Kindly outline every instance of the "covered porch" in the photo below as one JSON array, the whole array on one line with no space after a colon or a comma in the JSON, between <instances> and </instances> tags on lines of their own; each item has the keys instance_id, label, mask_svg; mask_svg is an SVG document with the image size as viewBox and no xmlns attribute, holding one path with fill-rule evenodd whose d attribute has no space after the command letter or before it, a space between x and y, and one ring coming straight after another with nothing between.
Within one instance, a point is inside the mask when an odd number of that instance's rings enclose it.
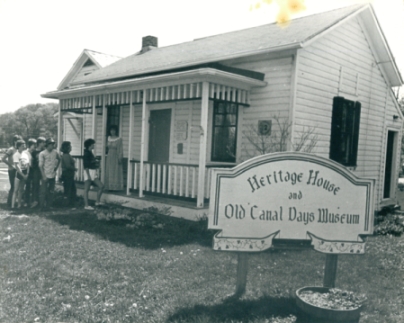
<instances>
[{"instance_id":1,"label":"covered porch","mask_svg":"<svg viewBox=\"0 0 404 323\"><path fill-rule=\"evenodd\" d=\"M209 201L210 193L210 176L212 167L231 167L237 164L237 157L231 162L212 162L209 157L211 153L213 102L221 102L231 105L233 109L249 108L250 103L249 99L251 90L255 87L261 87L267 85L263 80L263 74L251 71L229 68L225 70L209 67L142 77L134 79L113 81L106 83L90 85L47 93L43 96L60 100L58 130L58 147L66 139L64 125L67 125L65 118L71 118L72 112L81 122L80 144L88 137L96 139L97 143L95 153L101 161L101 181L105 179L107 129L111 122L111 109L118 109L120 113L121 130L120 136L124 141L124 176L126 185L124 194L106 194L105 198L116 196L122 198L130 196L136 198L130 203L138 205L147 200L167 204L167 199L171 199L175 205L179 200L187 208L203 209ZM171 108L170 119L165 122L170 124L167 158L160 159L158 154L154 157L151 148L151 124L154 112ZM83 181L82 146L76 154L72 153L78 169L75 177L78 182ZM234 134L236 142L240 142L241 130ZM240 112L235 122L242 123Z\"/></svg>"}]
</instances>

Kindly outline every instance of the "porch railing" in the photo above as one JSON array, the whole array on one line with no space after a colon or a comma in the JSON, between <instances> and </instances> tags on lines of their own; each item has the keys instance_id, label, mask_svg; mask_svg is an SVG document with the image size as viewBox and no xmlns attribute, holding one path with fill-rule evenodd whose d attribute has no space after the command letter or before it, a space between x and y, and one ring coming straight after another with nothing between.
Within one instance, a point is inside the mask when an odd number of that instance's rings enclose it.
<instances>
[{"instance_id":1,"label":"porch railing","mask_svg":"<svg viewBox=\"0 0 404 323\"><path fill-rule=\"evenodd\" d=\"M199 165L195 164L167 163L152 163L145 160L143 170L143 191L151 193L159 193L163 195L197 199ZM131 170L130 189L135 190L140 190L140 161L131 159L130 164ZM75 161L77 170L75 180L79 182L84 182L84 177L83 156L72 156ZM211 176L211 168L216 166L206 166L205 177L204 198L208 200L210 196Z\"/></svg>"},{"instance_id":2,"label":"porch railing","mask_svg":"<svg viewBox=\"0 0 404 323\"><path fill-rule=\"evenodd\" d=\"M199 165L173 163L154 163L145 161L143 169L143 191L148 192L181 197L193 198L197 198L198 180ZM132 176L130 183L130 189L139 190L140 188L140 162L135 160L131 160ZM209 198L210 192L210 178L211 170L207 166L205 177L204 198Z\"/></svg>"}]
</instances>

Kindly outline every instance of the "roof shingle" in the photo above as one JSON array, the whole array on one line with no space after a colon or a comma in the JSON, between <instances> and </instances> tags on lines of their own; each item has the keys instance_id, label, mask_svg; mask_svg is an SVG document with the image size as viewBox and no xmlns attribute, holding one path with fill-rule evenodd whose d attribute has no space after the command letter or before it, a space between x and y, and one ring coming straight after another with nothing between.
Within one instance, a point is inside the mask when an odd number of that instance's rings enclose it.
<instances>
[{"instance_id":1,"label":"roof shingle","mask_svg":"<svg viewBox=\"0 0 404 323\"><path fill-rule=\"evenodd\" d=\"M90 83L122 78L178 68L222 60L234 57L240 57L255 53L297 46L323 32L350 15L367 5L355 5L293 20L287 28L281 28L275 23L217 35L198 39L189 42L153 49L142 54L136 53L109 65L88 75L80 81Z\"/></svg>"}]
</instances>

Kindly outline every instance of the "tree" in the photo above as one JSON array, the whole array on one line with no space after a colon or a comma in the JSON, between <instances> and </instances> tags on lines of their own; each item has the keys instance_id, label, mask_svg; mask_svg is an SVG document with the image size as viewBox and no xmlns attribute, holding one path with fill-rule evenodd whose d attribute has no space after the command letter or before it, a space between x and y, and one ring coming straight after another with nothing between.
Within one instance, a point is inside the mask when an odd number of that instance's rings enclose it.
<instances>
[{"instance_id":1,"label":"tree","mask_svg":"<svg viewBox=\"0 0 404 323\"><path fill-rule=\"evenodd\" d=\"M29 138L36 138L40 136L51 137L57 140L57 118L55 115L58 110L58 103L47 103L45 104L30 104L23 107L12 113L7 113L0 115L0 126L3 130L4 141L11 145L13 135L20 134L26 142Z\"/></svg>"},{"instance_id":2,"label":"tree","mask_svg":"<svg viewBox=\"0 0 404 323\"><path fill-rule=\"evenodd\" d=\"M282 152L287 150L287 145L290 140L291 133L290 132L291 124L286 117L282 121L280 117L275 115L272 118L275 122L276 129L267 134L260 132L259 128L254 124L250 124L246 126L246 130L242 133L247 140L250 146L254 148L254 152L252 155L247 148L244 146L246 152L249 157L253 157L259 155L276 152ZM315 132L315 129L311 127L305 128L299 133L298 132L292 147L292 151L312 152L318 141L318 136Z\"/></svg>"}]
</instances>

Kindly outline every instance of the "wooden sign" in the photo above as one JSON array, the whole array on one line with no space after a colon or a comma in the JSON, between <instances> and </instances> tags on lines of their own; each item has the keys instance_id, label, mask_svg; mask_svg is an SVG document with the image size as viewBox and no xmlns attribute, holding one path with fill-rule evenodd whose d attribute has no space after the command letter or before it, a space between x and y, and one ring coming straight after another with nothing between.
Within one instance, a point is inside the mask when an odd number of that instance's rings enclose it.
<instances>
[{"instance_id":1,"label":"wooden sign","mask_svg":"<svg viewBox=\"0 0 404 323\"><path fill-rule=\"evenodd\" d=\"M315 250L330 254L359 254L365 252L365 243L360 236L373 234L373 216L374 180L359 178L339 164L331 160L306 153L289 152L264 155L249 160L231 169L216 168L212 170L210 211L209 209L209 229L222 230L214 236L214 249L219 250L252 252L265 250L271 247L273 239L310 240Z\"/></svg>"}]
</instances>

